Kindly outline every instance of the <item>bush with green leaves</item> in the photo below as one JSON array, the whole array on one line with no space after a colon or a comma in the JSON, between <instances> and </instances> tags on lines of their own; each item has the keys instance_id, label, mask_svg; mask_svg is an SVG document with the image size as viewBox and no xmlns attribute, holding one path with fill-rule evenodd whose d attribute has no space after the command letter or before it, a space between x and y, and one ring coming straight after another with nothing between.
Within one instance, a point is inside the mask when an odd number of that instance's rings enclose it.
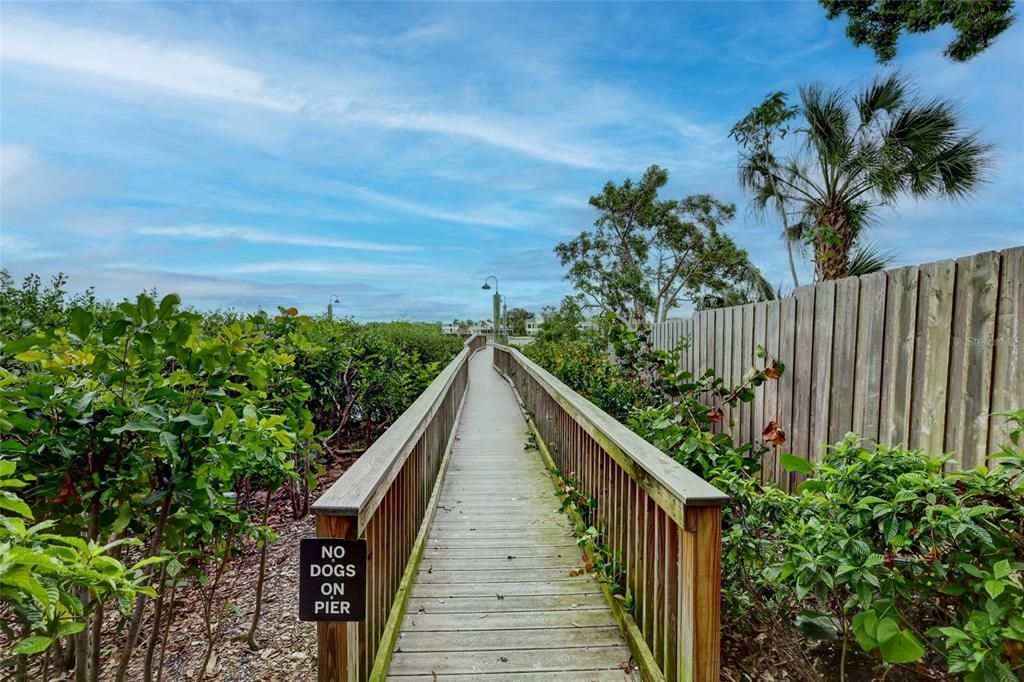
<instances>
[{"instance_id":1,"label":"bush with green leaves","mask_svg":"<svg viewBox=\"0 0 1024 682\"><path fill-rule=\"evenodd\" d=\"M851 433L831 449L819 465L788 457L786 464L811 477L801 485L798 503L779 531L788 545L780 564L764 575L774 586L793 590L804 610L800 619L806 634L839 640L843 648L852 639L887 663L898 664L944 658L951 673L968 673L968 680L1005 679L1024 670L1024 483L1021 479L1022 453L1007 446L995 466L963 472L943 472L946 457L862 443ZM1024 423L1024 410L1011 415L1021 428L1014 432L1014 444L1018 444Z\"/></svg>"},{"instance_id":2,"label":"bush with green leaves","mask_svg":"<svg viewBox=\"0 0 1024 682\"><path fill-rule=\"evenodd\" d=\"M96 542L50 532L58 524L52 519L36 522L30 508L13 490L25 487L36 479L32 474L16 475L17 462L0 458L0 597L14 615L16 624L4 620L0 625L4 636L15 644L6 652L0 653L2 660L12 656L21 676L26 675L27 657L46 652L61 638L72 636L85 630L90 614L97 604L113 599L130 600L140 593L152 596L154 590L142 584L143 570L148 565L161 562L162 557L149 557L128 568L110 554L121 546L142 544L138 539L123 538L101 545ZM52 664L50 655L46 653L41 673L45 680ZM93 599L84 601L79 597L85 594L95 595Z\"/></svg>"},{"instance_id":3,"label":"bush with green leaves","mask_svg":"<svg viewBox=\"0 0 1024 682\"><path fill-rule=\"evenodd\" d=\"M785 436L775 423L766 424L760 444L737 444L727 430L731 406L752 399L762 382L777 379L785 368L761 351L764 367L750 369L740 387L727 387L712 371L695 377L675 363L675 354L653 350L645 333L613 324L608 340L614 350L614 361L594 342L584 353L567 343L562 350L541 346L528 350L535 359L593 400L590 376L608 373L637 393L624 416L631 429L730 496L723 518L723 605L727 620L736 628L783 627L820 646L818 654L844 678L847 668L871 661L882 667L919 665L942 669L973 682L1014 680L1024 675L1024 457L1024 409L1006 415L1016 427L987 467L964 472L945 472L947 457L863 442L853 434L828 449L821 464L783 453L782 464L807 478L794 496L761 482L761 461L770 446L784 446Z\"/></svg>"},{"instance_id":4,"label":"bush with green leaves","mask_svg":"<svg viewBox=\"0 0 1024 682\"><path fill-rule=\"evenodd\" d=\"M144 680L155 679L153 655L174 617L174 590L189 584L199 593L209 655L220 635L227 607L220 586L231 559L245 543L256 543L260 551L260 573L248 642L255 649L268 544L274 537L268 525L272 493L283 488L289 491L296 516L308 513L311 492L323 470L320 457L331 436L355 424L368 440L402 412L462 346L432 326L403 323L367 325L312 319L292 308L243 316L232 311L203 314L182 307L174 294L157 301L148 294L116 305L67 294L64 278L55 278L48 288L30 276L19 289L5 273L0 282L5 297L0 306L0 460L5 479L0 488L19 488L19 496L0 494L4 531L0 546L55 545L69 566L47 590L45 605L72 604L55 615L38 615L43 594L31 582L28 602L10 590L2 596L15 620L6 624L3 639L17 654L22 677L28 655L33 673L52 660L55 672L70 664L79 680L97 680L110 646L102 623L110 610L121 611L118 632L125 639L113 677L126 680L129 661L141 642L145 642ZM115 589L67 573L78 565L108 570ZM0 571L14 570L12 581L23 575L4 553ZM15 465L22 476L6 478Z\"/></svg>"},{"instance_id":5,"label":"bush with green leaves","mask_svg":"<svg viewBox=\"0 0 1024 682\"><path fill-rule=\"evenodd\" d=\"M142 294L134 303L123 302L100 318L81 306L70 309L67 326L36 327L30 334L4 342L5 367L0 367L0 416L5 430L0 453L35 477L21 492L34 515L51 523L59 535L80 539L88 546L112 547L125 538L147 538L146 547L136 552L143 558L171 557L200 581L234 546L206 538L242 538L254 528L248 508L237 505L244 485L283 480L295 474L291 457L301 438L313 434L298 394L299 411L287 410L286 399L267 399L280 394L281 382L274 382L293 358L275 348L274 339L254 325L229 329L216 339L199 335L196 314L180 310L177 295L166 296L159 304ZM89 680L98 678L101 625L110 595L95 591L85 594L84 611L90 614L90 629L76 635L86 643L77 647L76 665ZM130 609L128 635L119 677L138 638L144 607L143 590ZM141 582L159 594L165 589L164 571L149 565Z\"/></svg>"}]
</instances>

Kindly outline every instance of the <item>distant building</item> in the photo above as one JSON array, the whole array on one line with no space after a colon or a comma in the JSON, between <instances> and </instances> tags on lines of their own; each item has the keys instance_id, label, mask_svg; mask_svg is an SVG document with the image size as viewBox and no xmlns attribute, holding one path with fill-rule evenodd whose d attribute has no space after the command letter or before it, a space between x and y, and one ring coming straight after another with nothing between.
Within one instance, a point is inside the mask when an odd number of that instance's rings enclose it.
<instances>
[{"instance_id":1,"label":"distant building","mask_svg":"<svg viewBox=\"0 0 1024 682\"><path fill-rule=\"evenodd\" d=\"M457 335L461 334L459 325L453 322L448 323L441 323L441 330L443 334L452 335Z\"/></svg>"},{"instance_id":2,"label":"distant building","mask_svg":"<svg viewBox=\"0 0 1024 682\"><path fill-rule=\"evenodd\" d=\"M530 336L534 336L540 331L540 327L544 320L543 314L532 314L526 321L526 334Z\"/></svg>"}]
</instances>

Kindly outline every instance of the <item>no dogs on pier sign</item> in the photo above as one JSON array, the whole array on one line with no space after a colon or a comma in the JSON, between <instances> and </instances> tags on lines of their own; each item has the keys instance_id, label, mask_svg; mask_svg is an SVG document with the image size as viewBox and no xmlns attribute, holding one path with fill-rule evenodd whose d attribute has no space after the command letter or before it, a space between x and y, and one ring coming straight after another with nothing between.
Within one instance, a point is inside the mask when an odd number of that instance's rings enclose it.
<instances>
[{"instance_id":1,"label":"no dogs on pier sign","mask_svg":"<svg viewBox=\"0 0 1024 682\"><path fill-rule=\"evenodd\" d=\"M367 545L365 539L350 540L327 538L308 538L300 540L299 613L301 621L361 621L365 619L367 558Z\"/></svg>"}]
</instances>

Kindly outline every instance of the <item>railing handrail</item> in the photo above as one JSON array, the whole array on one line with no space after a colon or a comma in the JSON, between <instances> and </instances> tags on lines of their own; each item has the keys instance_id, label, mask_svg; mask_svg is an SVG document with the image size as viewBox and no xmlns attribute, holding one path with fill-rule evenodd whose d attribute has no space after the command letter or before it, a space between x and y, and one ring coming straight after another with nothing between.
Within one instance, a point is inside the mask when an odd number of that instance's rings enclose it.
<instances>
[{"instance_id":1,"label":"railing handrail","mask_svg":"<svg viewBox=\"0 0 1024 682\"><path fill-rule=\"evenodd\" d=\"M571 410L612 443L639 468L654 479L685 506L720 506L728 503L729 497L696 474L672 459L541 367L514 348L496 344L498 348L513 355L520 364L565 407Z\"/></svg>"},{"instance_id":2,"label":"railing handrail","mask_svg":"<svg viewBox=\"0 0 1024 682\"><path fill-rule=\"evenodd\" d=\"M378 504L442 402L463 363L473 354L472 343L480 334L474 334L465 341L463 348L422 393L331 487L326 490L312 505L313 514L321 515L355 517L359 532L365 526Z\"/></svg>"}]
</instances>

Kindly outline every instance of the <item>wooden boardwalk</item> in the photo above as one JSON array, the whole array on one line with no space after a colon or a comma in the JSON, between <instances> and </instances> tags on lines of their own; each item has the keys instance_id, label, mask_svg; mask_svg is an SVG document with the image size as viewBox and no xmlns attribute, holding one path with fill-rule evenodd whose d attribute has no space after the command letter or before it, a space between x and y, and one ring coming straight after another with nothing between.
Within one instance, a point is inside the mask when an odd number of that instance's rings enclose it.
<instances>
[{"instance_id":1,"label":"wooden boardwalk","mask_svg":"<svg viewBox=\"0 0 1024 682\"><path fill-rule=\"evenodd\" d=\"M598 583L591 575L571 576L571 571L582 566L581 557L539 452L525 449L527 426L510 387L492 368L492 350L488 347L471 358L469 391L426 547L408 602L390 667L389 680L589 681L631 679L629 650Z\"/></svg>"}]
</instances>

